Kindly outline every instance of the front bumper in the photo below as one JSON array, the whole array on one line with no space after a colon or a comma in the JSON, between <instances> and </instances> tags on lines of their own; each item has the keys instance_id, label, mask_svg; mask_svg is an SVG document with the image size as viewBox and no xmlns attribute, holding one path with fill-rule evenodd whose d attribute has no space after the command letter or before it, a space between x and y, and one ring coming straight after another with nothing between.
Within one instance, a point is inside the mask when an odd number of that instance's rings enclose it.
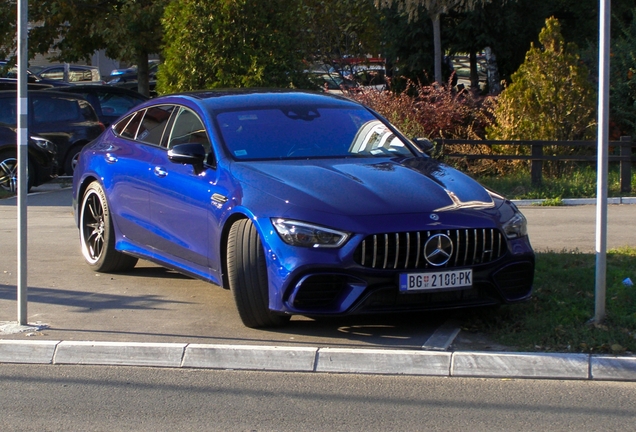
<instances>
[{"instance_id":1,"label":"front bumper","mask_svg":"<svg viewBox=\"0 0 636 432\"><path fill-rule=\"evenodd\" d=\"M273 297L280 300L270 305L270 309L286 313L312 315L336 315L363 314L450 309L513 303L530 299L534 276L535 258L527 237L510 242L509 248L505 255L495 261L463 268L473 268L473 286L430 291L414 291L404 292L399 290L399 274L414 270L378 270L365 268L358 266L328 268L315 266L300 270L290 277L283 291Z\"/></svg>"}]
</instances>

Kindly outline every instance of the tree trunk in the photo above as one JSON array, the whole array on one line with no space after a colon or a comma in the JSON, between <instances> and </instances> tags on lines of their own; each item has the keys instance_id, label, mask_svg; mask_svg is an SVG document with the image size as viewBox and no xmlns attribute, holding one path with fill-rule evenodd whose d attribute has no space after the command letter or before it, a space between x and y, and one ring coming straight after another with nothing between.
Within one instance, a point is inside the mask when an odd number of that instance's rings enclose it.
<instances>
[{"instance_id":1,"label":"tree trunk","mask_svg":"<svg viewBox=\"0 0 636 432\"><path fill-rule=\"evenodd\" d=\"M470 83L471 89L475 91L479 91L479 77L477 63L477 57L475 49L471 49L469 54L470 68Z\"/></svg>"},{"instance_id":2,"label":"tree trunk","mask_svg":"<svg viewBox=\"0 0 636 432\"><path fill-rule=\"evenodd\" d=\"M148 54L144 52L140 51L137 55L137 68L138 92L143 95L149 97L150 94L149 89L149 75Z\"/></svg>"},{"instance_id":3,"label":"tree trunk","mask_svg":"<svg viewBox=\"0 0 636 432\"><path fill-rule=\"evenodd\" d=\"M440 17L440 13L434 13L431 18L433 24L434 40L434 80L439 84L443 84L442 69L442 55L441 40Z\"/></svg>"},{"instance_id":4,"label":"tree trunk","mask_svg":"<svg viewBox=\"0 0 636 432\"><path fill-rule=\"evenodd\" d=\"M484 51L485 51L487 68L487 77L488 81L489 93L495 95L501 93L501 87L497 63L495 54L490 47L486 47Z\"/></svg>"}]
</instances>

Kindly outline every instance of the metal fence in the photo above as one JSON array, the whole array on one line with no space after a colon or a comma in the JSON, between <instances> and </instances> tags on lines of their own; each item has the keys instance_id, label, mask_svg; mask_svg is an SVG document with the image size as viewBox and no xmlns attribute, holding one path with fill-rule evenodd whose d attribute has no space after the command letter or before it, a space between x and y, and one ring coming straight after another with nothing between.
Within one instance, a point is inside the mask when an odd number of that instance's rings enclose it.
<instances>
[{"instance_id":1,"label":"metal fence","mask_svg":"<svg viewBox=\"0 0 636 432\"><path fill-rule=\"evenodd\" d=\"M456 144L478 146L509 146L530 147L530 152L519 152L524 154L476 154L468 153L464 154L443 152L442 156L446 158L455 158L467 160L520 160L531 161L531 176L532 184L536 186L540 185L542 181L543 161L566 161L597 162L597 154L591 155L579 155L575 154L551 155L544 154L544 147L553 146L568 148L589 148L597 151L597 141L526 141L464 140L436 139L435 141L438 147L443 149L445 145L451 145ZM620 177L621 193L631 192L632 165L636 162L636 155L633 151L634 144L632 137L624 136L618 141L609 141L610 153L608 157L608 163L620 163Z\"/></svg>"}]
</instances>

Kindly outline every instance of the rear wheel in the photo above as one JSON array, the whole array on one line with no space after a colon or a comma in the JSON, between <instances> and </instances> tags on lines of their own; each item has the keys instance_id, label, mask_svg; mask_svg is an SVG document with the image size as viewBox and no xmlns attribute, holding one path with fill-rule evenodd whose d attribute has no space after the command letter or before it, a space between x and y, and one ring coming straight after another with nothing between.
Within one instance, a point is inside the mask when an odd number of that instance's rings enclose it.
<instances>
[{"instance_id":1,"label":"rear wheel","mask_svg":"<svg viewBox=\"0 0 636 432\"><path fill-rule=\"evenodd\" d=\"M80 218L80 237L82 252L86 261L96 272L120 272L132 269L137 263L138 259L115 250L115 237L108 205L105 194L99 183L93 182L88 187L82 199Z\"/></svg>"},{"instance_id":2,"label":"rear wheel","mask_svg":"<svg viewBox=\"0 0 636 432\"><path fill-rule=\"evenodd\" d=\"M269 297L267 271L264 250L263 246L257 231L251 221L244 219L234 223L230 230L227 249L227 263L229 284L241 319L245 326L252 328L281 326L289 322L291 316L276 314L269 310Z\"/></svg>"}]
</instances>

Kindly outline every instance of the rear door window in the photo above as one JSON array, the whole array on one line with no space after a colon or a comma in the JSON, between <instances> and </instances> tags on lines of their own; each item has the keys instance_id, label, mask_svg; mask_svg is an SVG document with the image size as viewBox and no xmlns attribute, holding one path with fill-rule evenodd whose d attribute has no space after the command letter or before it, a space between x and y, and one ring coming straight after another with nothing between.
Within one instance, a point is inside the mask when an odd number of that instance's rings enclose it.
<instances>
[{"instance_id":1,"label":"rear door window","mask_svg":"<svg viewBox=\"0 0 636 432\"><path fill-rule=\"evenodd\" d=\"M146 111L136 136L136 140L151 144L160 145L163 137L164 131L172 113L174 106L170 105L162 105L148 108Z\"/></svg>"},{"instance_id":2,"label":"rear door window","mask_svg":"<svg viewBox=\"0 0 636 432\"><path fill-rule=\"evenodd\" d=\"M35 123L42 123L63 122L76 121L84 118L80 111L80 107L77 100L71 99L51 97L40 97L34 96L32 105L33 111L33 116Z\"/></svg>"}]
</instances>

